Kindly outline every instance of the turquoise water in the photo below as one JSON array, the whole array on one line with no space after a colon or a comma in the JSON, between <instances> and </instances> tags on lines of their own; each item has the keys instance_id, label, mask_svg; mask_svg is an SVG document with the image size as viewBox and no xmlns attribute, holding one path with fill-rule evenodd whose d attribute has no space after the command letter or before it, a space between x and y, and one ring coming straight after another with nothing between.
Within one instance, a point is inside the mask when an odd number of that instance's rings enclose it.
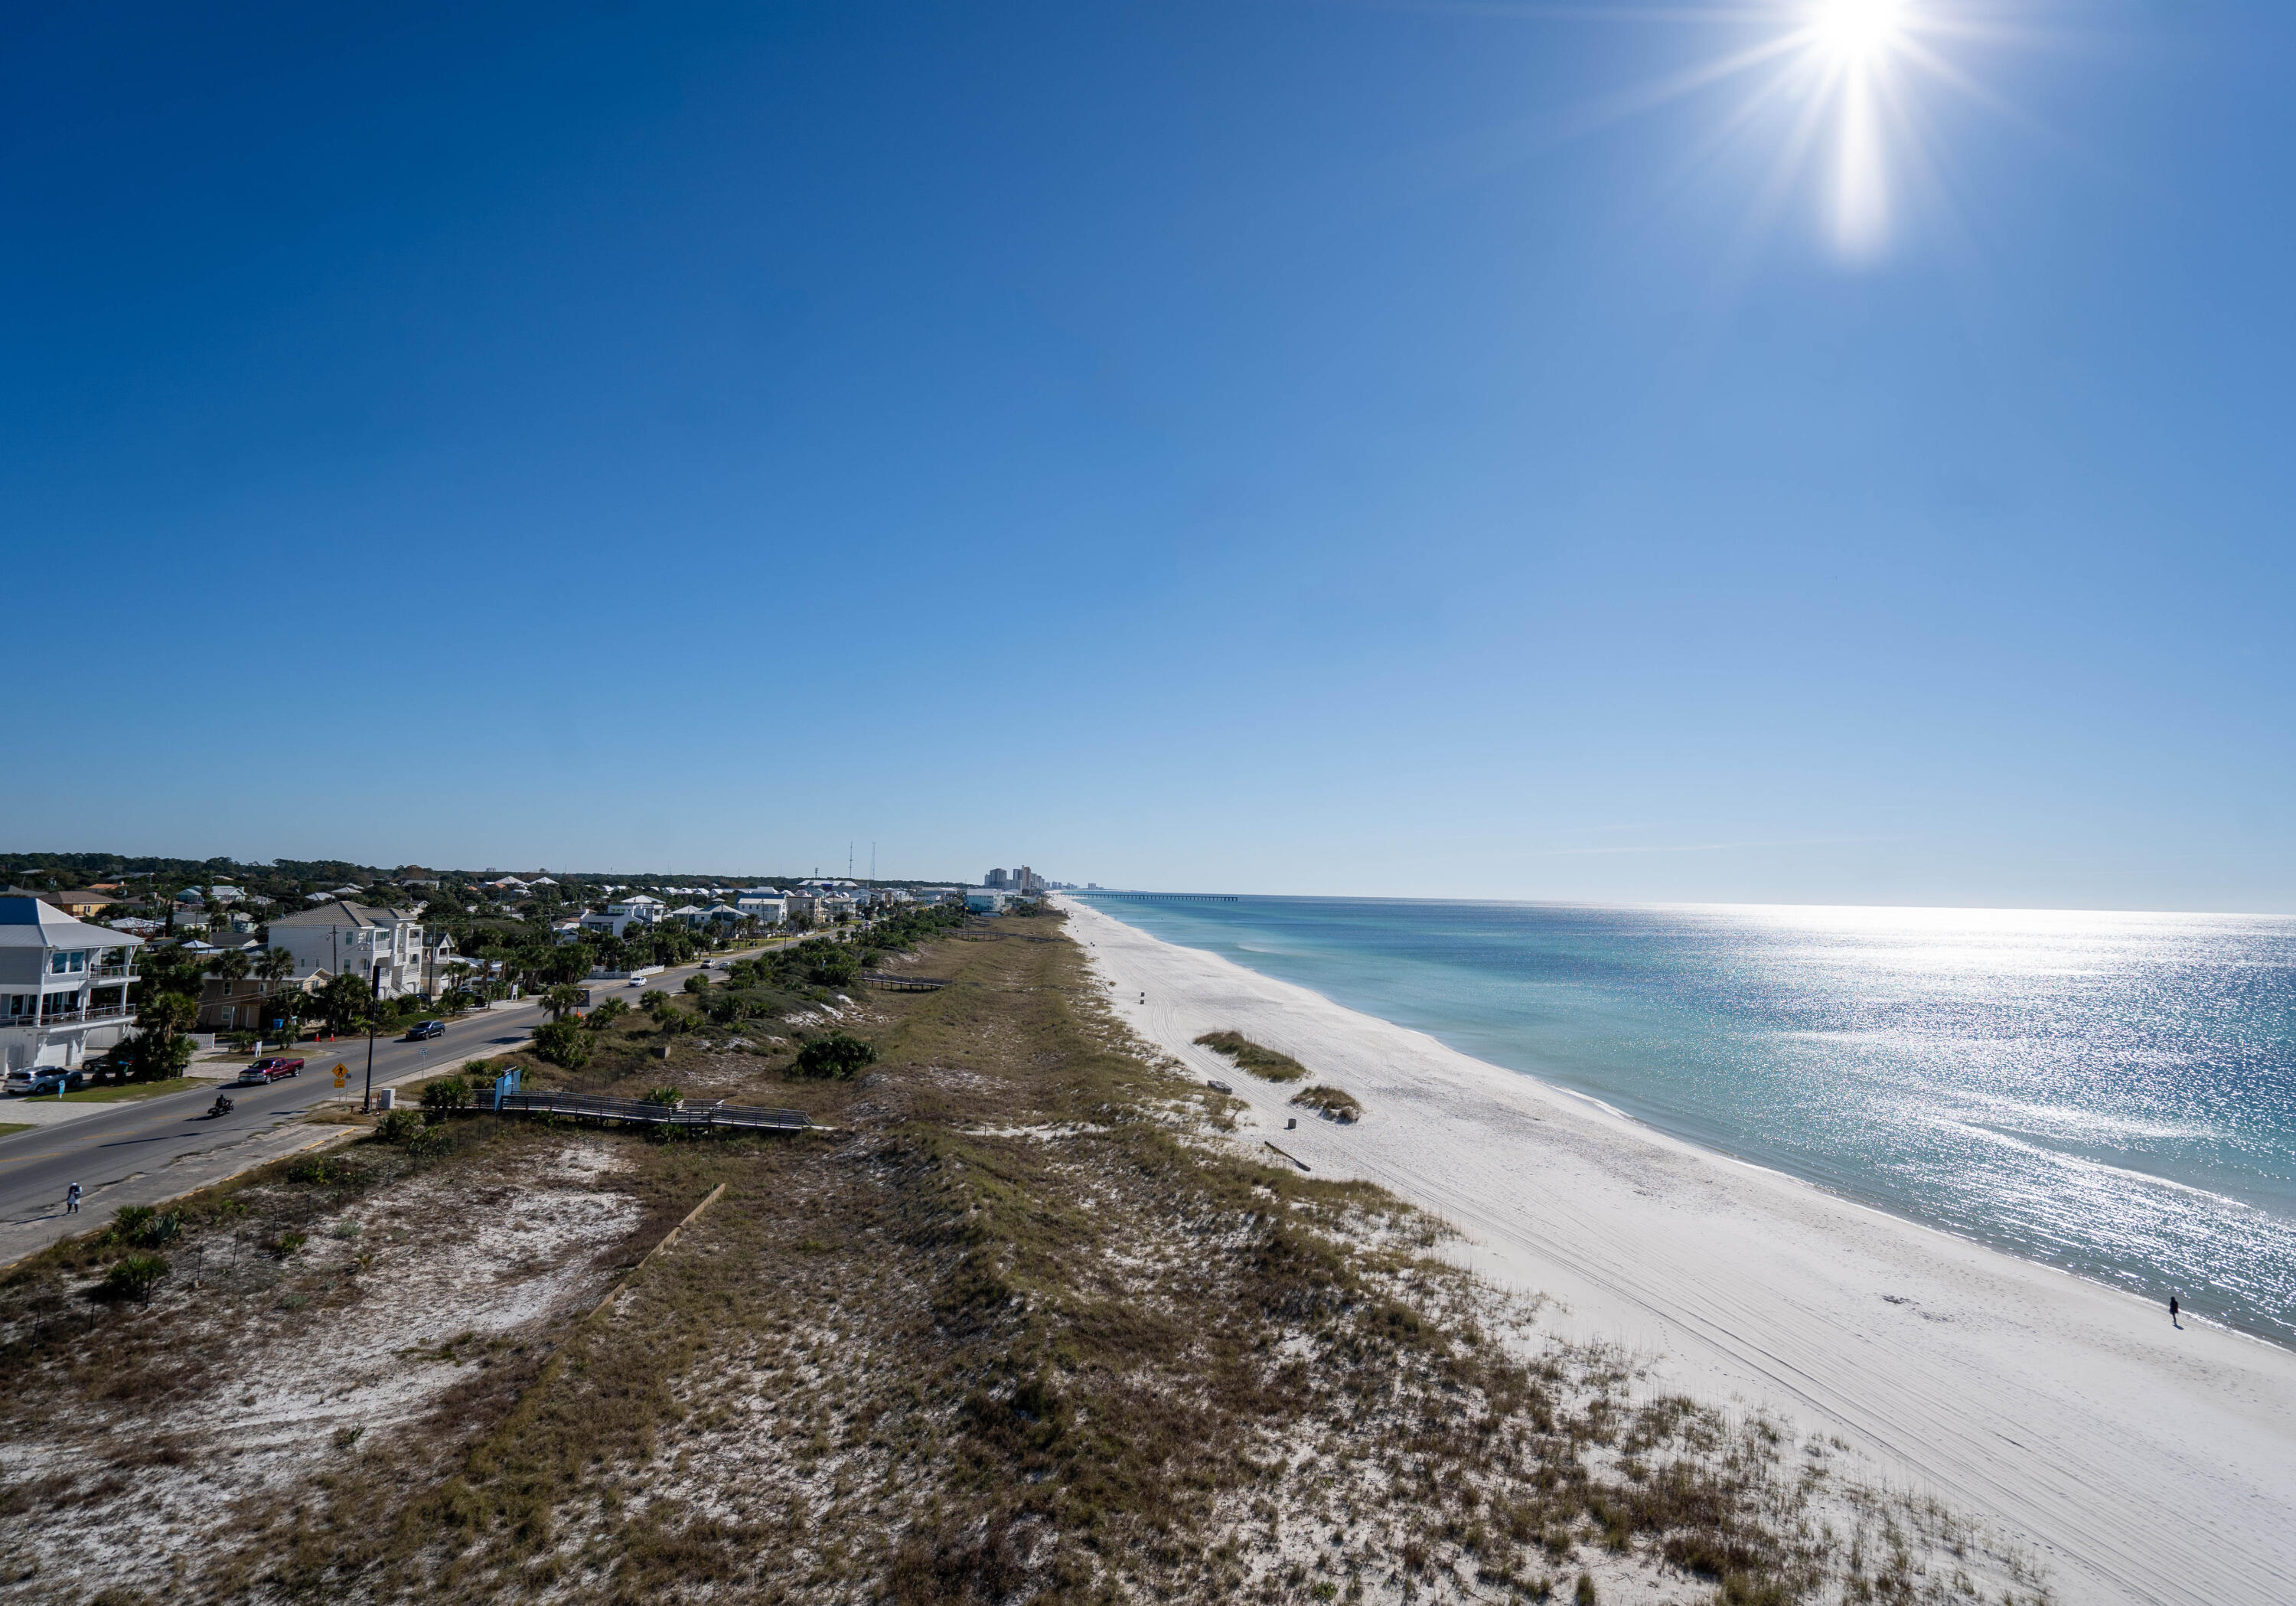
<instances>
[{"instance_id":1,"label":"turquoise water","mask_svg":"<svg viewBox=\"0 0 2296 1606\"><path fill-rule=\"evenodd\" d=\"M1171 942L1216 952L1357 1009L1432 1034L1462 1051L1595 1096L1669 1132L2017 1254L2164 1302L2173 1291L2199 1314L2296 1346L2296 919L2256 917L1750 906L1636 908L1376 900L1245 898L1234 902L1143 902L1084 894L1102 910Z\"/></svg>"}]
</instances>

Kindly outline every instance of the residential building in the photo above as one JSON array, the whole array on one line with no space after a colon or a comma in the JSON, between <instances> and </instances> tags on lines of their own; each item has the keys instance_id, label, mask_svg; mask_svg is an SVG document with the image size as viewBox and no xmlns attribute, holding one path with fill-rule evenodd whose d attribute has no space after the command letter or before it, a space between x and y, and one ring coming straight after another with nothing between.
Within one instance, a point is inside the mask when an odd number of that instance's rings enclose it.
<instances>
[{"instance_id":1,"label":"residential building","mask_svg":"<svg viewBox=\"0 0 2296 1606\"><path fill-rule=\"evenodd\" d=\"M983 887L993 889L1004 889L1010 885L1008 873L1004 868L996 868L988 872L984 877Z\"/></svg>"},{"instance_id":2,"label":"residential building","mask_svg":"<svg viewBox=\"0 0 2296 1606\"><path fill-rule=\"evenodd\" d=\"M240 886L226 885L215 885L208 889L209 901L216 904L244 901L247 896L245 889Z\"/></svg>"},{"instance_id":3,"label":"residential building","mask_svg":"<svg viewBox=\"0 0 2296 1606\"><path fill-rule=\"evenodd\" d=\"M1003 914L1010 900L1010 894L999 886L968 890L964 894L964 903L968 911L994 915Z\"/></svg>"},{"instance_id":4,"label":"residential building","mask_svg":"<svg viewBox=\"0 0 2296 1606\"><path fill-rule=\"evenodd\" d=\"M743 915L754 918L767 924L780 924L787 919L789 912L789 900L786 895L767 889L758 889L740 894L734 901L734 906Z\"/></svg>"},{"instance_id":5,"label":"residential building","mask_svg":"<svg viewBox=\"0 0 2296 1606\"><path fill-rule=\"evenodd\" d=\"M376 908L340 901L279 918L270 923L270 944L286 949L295 959L294 976L299 980L323 969L331 975L353 974L368 980L383 998L430 994L438 983L443 961L454 956L451 940L441 935L427 939L415 911Z\"/></svg>"},{"instance_id":6,"label":"residential building","mask_svg":"<svg viewBox=\"0 0 2296 1606\"><path fill-rule=\"evenodd\" d=\"M603 913L589 912L580 916L579 924L585 929L606 931L619 940L631 925L650 925L658 923L669 917L669 907L660 900L644 893L636 893L627 898L610 902Z\"/></svg>"},{"instance_id":7,"label":"residential building","mask_svg":"<svg viewBox=\"0 0 2296 1606\"><path fill-rule=\"evenodd\" d=\"M266 1001L285 992L317 993L331 977L322 970L302 978L269 982L254 974L233 982L214 975L203 977L197 1025L201 1031L269 1031L279 1017L265 1009Z\"/></svg>"},{"instance_id":8,"label":"residential building","mask_svg":"<svg viewBox=\"0 0 2296 1606\"><path fill-rule=\"evenodd\" d=\"M127 1034L134 1014L129 997L137 936L85 923L32 896L0 898L0 1070L38 1066L76 1066L115 1045Z\"/></svg>"},{"instance_id":9,"label":"residential building","mask_svg":"<svg viewBox=\"0 0 2296 1606\"><path fill-rule=\"evenodd\" d=\"M108 892L98 888L40 894L41 899L76 919L89 919L117 900Z\"/></svg>"},{"instance_id":10,"label":"residential building","mask_svg":"<svg viewBox=\"0 0 2296 1606\"><path fill-rule=\"evenodd\" d=\"M698 905L687 904L670 910L666 918L677 920L693 927L699 927L706 922L708 911Z\"/></svg>"}]
</instances>

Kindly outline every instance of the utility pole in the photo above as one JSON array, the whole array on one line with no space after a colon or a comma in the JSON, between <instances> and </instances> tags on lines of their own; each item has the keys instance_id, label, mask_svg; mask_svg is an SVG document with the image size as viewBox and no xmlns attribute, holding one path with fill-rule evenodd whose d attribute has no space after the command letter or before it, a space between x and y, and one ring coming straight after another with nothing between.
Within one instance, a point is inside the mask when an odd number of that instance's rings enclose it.
<instances>
[{"instance_id":1,"label":"utility pole","mask_svg":"<svg viewBox=\"0 0 2296 1606\"><path fill-rule=\"evenodd\" d=\"M371 986L373 993L369 1013L369 1035L365 1091L361 1113L372 1113L372 1086L376 1026L380 999L379 986L381 959L373 962Z\"/></svg>"}]
</instances>

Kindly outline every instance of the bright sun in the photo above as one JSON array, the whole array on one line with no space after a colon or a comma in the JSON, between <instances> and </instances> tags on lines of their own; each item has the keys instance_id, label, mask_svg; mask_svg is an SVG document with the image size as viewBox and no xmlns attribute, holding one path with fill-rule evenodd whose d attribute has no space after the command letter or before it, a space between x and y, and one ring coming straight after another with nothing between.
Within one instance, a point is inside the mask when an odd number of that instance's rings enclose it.
<instances>
[{"instance_id":1,"label":"bright sun","mask_svg":"<svg viewBox=\"0 0 2296 1606\"><path fill-rule=\"evenodd\" d=\"M1811 23L1820 43L1830 53L1849 62L1868 62L1888 52L1899 37L1906 7L1903 0L1817 0Z\"/></svg>"}]
</instances>

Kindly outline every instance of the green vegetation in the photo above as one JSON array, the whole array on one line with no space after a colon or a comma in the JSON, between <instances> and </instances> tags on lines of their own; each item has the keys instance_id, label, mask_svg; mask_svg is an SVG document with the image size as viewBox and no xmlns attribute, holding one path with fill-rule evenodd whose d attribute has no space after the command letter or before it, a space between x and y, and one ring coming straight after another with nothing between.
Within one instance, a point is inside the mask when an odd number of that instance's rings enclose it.
<instances>
[{"instance_id":1,"label":"green vegetation","mask_svg":"<svg viewBox=\"0 0 2296 1606\"><path fill-rule=\"evenodd\" d=\"M96 1291L97 1297L111 1300L132 1299L147 1304L155 1286L170 1272L169 1262L156 1255L129 1255L112 1264Z\"/></svg>"},{"instance_id":2,"label":"green vegetation","mask_svg":"<svg viewBox=\"0 0 2296 1606\"><path fill-rule=\"evenodd\" d=\"M181 1211L172 1209L163 1214L154 1207L131 1206L120 1207L102 1236L105 1243L149 1249L160 1248L176 1240L181 1234L183 1218Z\"/></svg>"},{"instance_id":3,"label":"green vegetation","mask_svg":"<svg viewBox=\"0 0 2296 1606\"><path fill-rule=\"evenodd\" d=\"M554 1018L537 1026L533 1034L533 1051L548 1063L568 1069L578 1069L586 1063L590 1053L590 1042L578 1022Z\"/></svg>"},{"instance_id":4,"label":"green vegetation","mask_svg":"<svg viewBox=\"0 0 2296 1606\"><path fill-rule=\"evenodd\" d=\"M5 1137L19 1132L32 1130L35 1124L26 1123L9 1123L0 1122L0 1137Z\"/></svg>"},{"instance_id":5,"label":"green vegetation","mask_svg":"<svg viewBox=\"0 0 2296 1606\"><path fill-rule=\"evenodd\" d=\"M786 1075L792 1079L850 1079L877 1059L877 1051L872 1044L842 1032L835 1031L805 1042Z\"/></svg>"},{"instance_id":6,"label":"green vegetation","mask_svg":"<svg viewBox=\"0 0 2296 1606\"><path fill-rule=\"evenodd\" d=\"M412 1109L395 1108L381 1116L375 1128L375 1138L381 1143L401 1145L410 1143L422 1135L428 1124L422 1112Z\"/></svg>"},{"instance_id":7,"label":"green vegetation","mask_svg":"<svg viewBox=\"0 0 2296 1606\"><path fill-rule=\"evenodd\" d=\"M463 1109L471 1105L472 1095L470 1083L462 1075L452 1075L430 1081L422 1088L421 1105L425 1113L442 1115Z\"/></svg>"},{"instance_id":8,"label":"green vegetation","mask_svg":"<svg viewBox=\"0 0 2296 1606\"><path fill-rule=\"evenodd\" d=\"M116 1083L86 1087L62 1094L64 1102L108 1102L140 1099L211 1085L198 1078L170 1077L155 1082Z\"/></svg>"},{"instance_id":9,"label":"green vegetation","mask_svg":"<svg viewBox=\"0 0 2296 1606\"><path fill-rule=\"evenodd\" d=\"M1239 1067L1262 1079L1280 1083L1300 1080L1308 1075L1307 1068L1292 1058L1253 1042L1230 1029L1204 1034L1194 1040L1197 1044L1209 1047L1232 1059Z\"/></svg>"},{"instance_id":10,"label":"green vegetation","mask_svg":"<svg viewBox=\"0 0 2296 1606\"><path fill-rule=\"evenodd\" d=\"M1294 1095L1289 1101L1292 1105L1312 1108L1342 1124L1352 1124L1361 1117L1361 1105L1353 1096L1339 1089L1324 1085L1313 1085Z\"/></svg>"}]
</instances>

